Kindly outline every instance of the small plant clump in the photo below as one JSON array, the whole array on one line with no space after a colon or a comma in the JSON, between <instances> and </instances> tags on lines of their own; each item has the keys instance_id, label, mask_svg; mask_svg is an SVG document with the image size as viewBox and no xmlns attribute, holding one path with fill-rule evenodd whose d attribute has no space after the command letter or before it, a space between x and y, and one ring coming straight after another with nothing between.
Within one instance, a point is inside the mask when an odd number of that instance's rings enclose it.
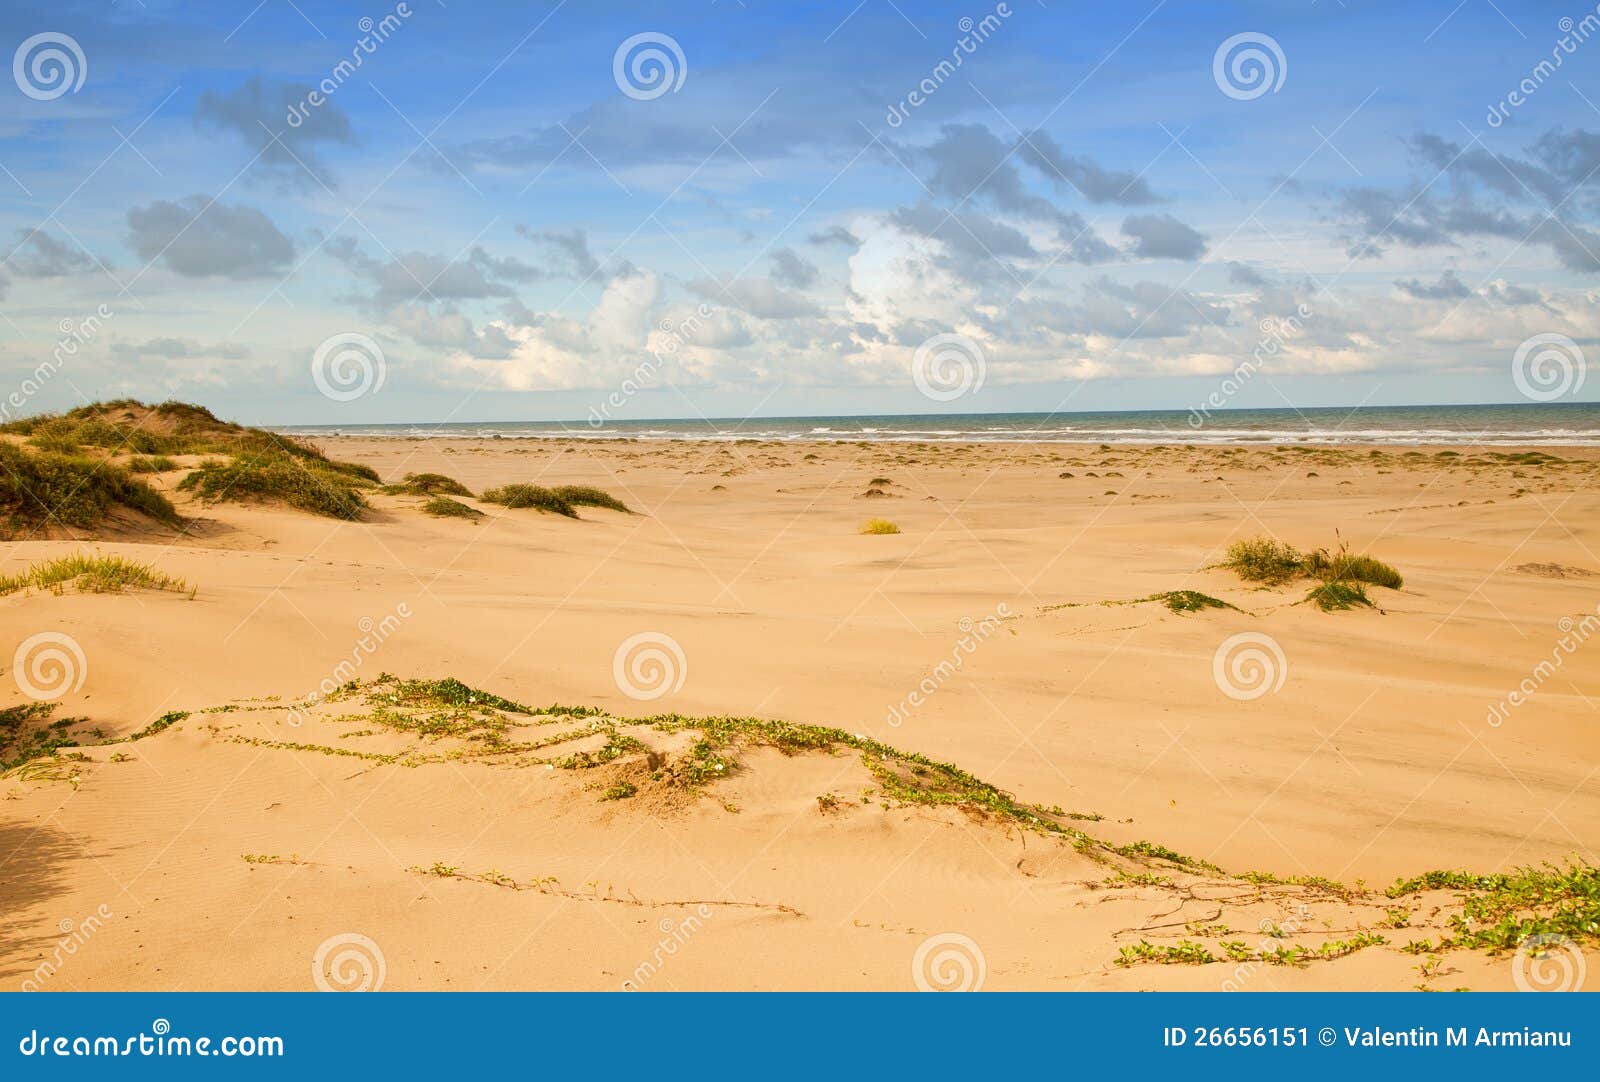
<instances>
[{"instance_id":1,"label":"small plant clump","mask_svg":"<svg viewBox=\"0 0 1600 1082\"><path fill-rule=\"evenodd\" d=\"M421 510L426 514L436 517L448 517L461 518L473 521L484 517L484 512L446 496L435 496L422 506Z\"/></svg>"},{"instance_id":2,"label":"small plant clump","mask_svg":"<svg viewBox=\"0 0 1600 1082\"><path fill-rule=\"evenodd\" d=\"M1331 555L1325 548L1302 553L1292 546L1268 537L1239 540L1231 545L1221 566L1231 569L1243 579L1270 585L1281 585L1299 578L1313 578L1322 580L1304 599L1326 613L1361 607L1376 607L1366 589L1369 584L1397 590L1403 586L1403 576L1391 566L1368 555L1351 553L1344 542Z\"/></svg>"},{"instance_id":3,"label":"small plant clump","mask_svg":"<svg viewBox=\"0 0 1600 1082\"><path fill-rule=\"evenodd\" d=\"M174 460L165 456L142 456L136 455L131 457L127 465L129 472L139 474L171 472L180 468Z\"/></svg>"},{"instance_id":4,"label":"small plant clump","mask_svg":"<svg viewBox=\"0 0 1600 1082\"><path fill-rule=\"evenodd\" d=\"M69 586L88 593L119 593L136 588L181 591L189 590L183 580L158 572L148 565L117 556L79 553L35 564L17 576L0 576L0 596L31 588L48 590L59 595Z\"/></svg>"},{"instance_id":5,"label":"small plant clump","mask_svg":"<svg viewBox=\"0 0 1600 1082\"><path fill-rule=\"evenodd\" d=\"M895 535L901 532L900 528L894 523L888 520L875 518L867 521L861 528L859 532L864 535Z\"/></svg>"},{"instance_id":6,"label":"small plant clump","mask_svg":"<svg viewBox=\"0 0 1600 1082\"><path fill-rule=\"evenodd\" d=\"M557 486L553 491L556 496L573 506L592 506L625 513L633 513L624 503L597 487L578 485Z\"/></svg>"},{"instance_id":7,"label":"small plant clump","mask_svg":"<svg viewBox=\"0 0 1600 1082\"><path fill-rule=\"evenodd\" d=\"M385 494L394 495L442 496L455 496L472 497L473 493L465 486L446 475L435 473L408 473L401 483L384 486L382 490Z\"/></svg>"},{"instance_id":8,"label":"small plant clump","mask_svg":"<svg viewBox=\"0 0 1600 1082\"><path fill-rule=\"evenodd\" d=\"M518 483L485 490L481 498L486 502L497 504L512 509L523 509L530 508L571 518L579 517L571 502L551 489L536 485Z\"/></svg>"}]
</instances>

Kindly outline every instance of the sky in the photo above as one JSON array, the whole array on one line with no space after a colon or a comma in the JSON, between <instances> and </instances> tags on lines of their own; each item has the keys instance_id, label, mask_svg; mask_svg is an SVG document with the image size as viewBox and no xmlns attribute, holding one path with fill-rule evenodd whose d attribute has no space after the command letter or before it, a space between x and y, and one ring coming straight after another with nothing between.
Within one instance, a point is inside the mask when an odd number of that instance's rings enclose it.
<instances>
[{"instance_id":1,"label":"sky","mask_svg":"<svg viewBox=\"0 0 1600 1082\"><path fill-rule=\"evenodd\" d=\"M1600 13L1580 3L1418 2L1143 3L680 0L676 3L247 0L198 4L162 0L4 4L0 37L14 64L0 91L0 403L10 417L116 397L197 401L245 423L313 424L1197 408L1600 400L1600 376L1583 379L1600 346Z\"/></svg>"}]
</instances>

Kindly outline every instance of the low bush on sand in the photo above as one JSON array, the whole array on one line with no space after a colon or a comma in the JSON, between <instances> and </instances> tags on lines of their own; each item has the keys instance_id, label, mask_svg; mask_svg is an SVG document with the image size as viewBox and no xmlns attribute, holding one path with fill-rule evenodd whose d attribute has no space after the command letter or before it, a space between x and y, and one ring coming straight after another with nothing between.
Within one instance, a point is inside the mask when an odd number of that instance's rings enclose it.
<instances>
[{"instance_id":1,"label":"low bush on sand","mask_svg":"<svg viewBox=\"0 0 1600 1082\"><path fill-rule=\"evenodd\" d=\"M549 488L530 484L512 484L484 491L481 498L485 501L514 509L530 508L574 518L579 517L571 502Z\"/></svg>"},{"instance_id":2,"label":"low bush on sand","mask_svg":"<svg viewBox=\"0 0 1600 1082\"><path fill-rule=\"evenodd\" d=\"M1243 579L1270 585L1280 585L1299 578L1316 578L1332 589L1315 588L1308 598L1325 611L1372 605L1364 585L1372 585L1399 590L1403 584L1403 577L1395 568L1369 555L1352 553L1344 542L1332 553L1323 548L1303 554L1292 546L1268 537L1257 537L1236 542L1230 546L1222 565L1234 571Z\"/></svg>"},{"instance_id":3,"label":"low bush on sand","mask_svg":"<svg viewBox=\"0 0 1600 1082\"><path fill-rule=\"evenodd\" d=\"M406 475L402 483L386 486L381 490L387 494L399 495L452 496L472 497L473 493L468 488L452 478L439 473L411 473Z\"/></svg>"},{"instance_id":4,"label":"low bush on sand","mask_svg":"<svg viewBox=\"0 0 1600 1082\"><path fill-rule=\"evenodd\" d=\"M136 456L131 457L126 467L133 474L170 472L179 468L178 464L166 456Z\"/></svg>"},{"instance_id":5,"label":"low bush on sand","mask_svg":"<svg viewBox=\"0 0 1600 1082\"><path fill-rule=\"evenodd\" d=\"M864 535L892 535L901 533L900 528L894 523L888 520L875 518L867 521L860 529L860 533Z\"/></svg>"},{"instance_id":6,"label":"low bush on sand","mask_svg":"<svg viewBox=\"0 0 1600 1082\"><path fill-rule=\"evenodd\" d=\"M568 485L555 487L552 492L572 506L593 506L626 513L631 513L630 509L621 501L602 490L593 486Z\"/></svg>"},{"instance_id":7,"label":"low bush on sand","mask_svg":"<svg viewBox=\"0 0 1600 1082\"><path fill-rule=\"evenodd\" d=\"M435 517L450 517L474 520L483 517L483 513L475 508L445 496L436 496L423 505L422 512Z\"/></svg>"},{"instance_id":8,"label":"low bush on sand","mask_svg":"<svg viewBox=\"0 0 1600 1082\"><path fill-rule=\"evenodd\" d=\"M177 526L182 520L167 498L119 466L99 458L37 451L0 441L0 516L11 531L49 526L92 528L100 525L118 507L136 511L166 525Z\"/></svg>"},{"instance_id":9,"label":"low bush on sand","mask_svg":"<svg viewBox=\"0 0 1600 1082\"><path fill-rule=\"evenodd\" d=\"M294 508L334 518L352 521L359 520L366 503L351 475L316 463L279 454L268 453L235 457L232 461L208 461L186 476L179 484L179 489L192 491L205 501L258 499L277 501Z\"/></svg>"}]
</instances>

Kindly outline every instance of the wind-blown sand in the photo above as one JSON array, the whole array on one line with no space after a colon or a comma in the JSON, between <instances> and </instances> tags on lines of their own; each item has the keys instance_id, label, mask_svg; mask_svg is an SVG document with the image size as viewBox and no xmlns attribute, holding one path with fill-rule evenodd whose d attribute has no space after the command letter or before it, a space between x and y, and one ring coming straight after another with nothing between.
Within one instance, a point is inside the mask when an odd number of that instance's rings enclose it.
<instances>
[{"instance_id":1,"label":"wind-blown sand","mask_svg":"<svg viewBox=\"0 0 1600 1082\"><path fill-rule=\"evenodd\" d=\"M732 776L674 800L645 785L635 799L601 800L613 774L456 759L410 766L267 744L398 748L412 738L355 737L327 703L294 725L285 704L346 676L450 677L527 704L590 704L617 716L737 714L832 726L958 766L1030 803L1103 818L1062 820L1116 846L1142 839L1223 868L1382 886L1435 867L1489 872L1594 853L1600 833L1600 680L1587 643L1539 675L1600 601L1599 454L1558 448L1559 466L1401 448L1322 450L331 439L330 455L375 466L385 478L437 470L477 490L510 482L598 484L642 514L580 508L581 520L486 505L478 523L422 516L418 497L375 496L366 521L347 524L265 505L175 503L198 521L188 537L105 537L91 547L144 560L199 587L197 592L0 597L0 706L25 702L10 663L15 644L41 631L67 632L84 652L86 679L58 708L122 737L171 711L197 712L140 741L84 750L76 781L0 780L0 986L60 989L309 989L318 946L344 932L366 936L382 955L384 989L908 988L978 975L985 989L1513 987L1510 958L1456 950L1434 967L1399 948L1442 927L1448 892L1422 896L1404 929L1384 927L1386 898L1250 884L1173 867L1144 867L1172 882L1146 885L1068 844L971 809L891 806L858 755L742 751ZM1371 591L1381 608L1326 614L1298 604L1307 584L1260 590L1215 567L1229 541L1268 532L1303 548L1335 545L1335 533L1402 570L1404 589ZM1373 930L1388 943L1307 965L1114 965L1120 947L1210 936L1262 944L1262 920L1309 947ZM613 668L618 646L643 632L669 636L682 650L681 685L648 702L623 693ZM1267 636L1282 650L1281 686L1249 700L1225 695L1213 673L1218 646L1243 632ZM1176 589L1201 590L1240 608L1178 615L1156 604L1098 606ZM36 540L7 546L0 575L89 544ZM860 536L870 517L892 519L900 535ZM275 695L261 710L198 712ZM1533 694L1489 718L1525 680Z\"/></svg>"}]
</instances>

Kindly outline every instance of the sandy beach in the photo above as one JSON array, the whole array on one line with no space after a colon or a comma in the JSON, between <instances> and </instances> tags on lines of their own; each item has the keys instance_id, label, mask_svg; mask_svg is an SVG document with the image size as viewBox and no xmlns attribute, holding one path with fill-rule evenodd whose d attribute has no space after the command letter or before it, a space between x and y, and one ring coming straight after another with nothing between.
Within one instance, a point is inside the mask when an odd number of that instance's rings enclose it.
<instances>
[{"instance_id":1,"label":"sandy beach","mask_svg":"<svg viewBox=\"0 0 1600 1082\"><path fill-rule=\"evenodd\" d=\"M418 496L373 494L361 522L336 521L265 502L205 502L177 488L183 469L151 476L190 522L184 533L124 524L86 539L50 532L6 546L0 576L73 551L112 553L147 562L194 589L105 594L33 590L0 597L4 706L26 703L9 650L38 633L65 633L82 651L57 710L121 744L85 747L55 776L0 779L0 983L59 989L299 989L363 975L389 989L893 989L967 981L988 989L1511 989L1509 956L1462 949L1429 957L1407 944L1439 938L1460 906L1449 889L1386 897L1391 882L1439 868L1494 874L1542 862L1595 861L1600 828L1599 675L1587 655L1600 589L1600 453L1592 449L1157 447L1078 445L332 439L318 441L331 457L373 467L386 480L437 471L477 492L506 483L601 486L632 513L583 506L577 519L464 499L482 518L428 518ZM403 680L454 680L521 704L595 707L606 718L734 716L839 728L867 749L733 746L702 785L669 785L696 732L627 727L640 741L587 770L477 755L483 735L375 726L369 689L321 695L386 673ZM1346 542L1403 572L1402 589L1372 589L1373 607L1326 613L1302 602L1305 584L1260 587L1218 566L1231 542L1264 534L1308 550ZM970 801L904 801L869 768L879 744L960 768L1048 819L1046 830ZM1219 959L1209 964L1117 964L1143 941L1160 950L1201 942ZM1228 960L1227 941L1322 950L1301 965ZM1195 590L1227 606L1177 613L1150 596ZM586 714L541 714L518 737L582 726ZM561 730L554 749L593 753L607 737ZM895 523L897 535L859 532L874 517Z\"/></svg>"}]
</instances>

